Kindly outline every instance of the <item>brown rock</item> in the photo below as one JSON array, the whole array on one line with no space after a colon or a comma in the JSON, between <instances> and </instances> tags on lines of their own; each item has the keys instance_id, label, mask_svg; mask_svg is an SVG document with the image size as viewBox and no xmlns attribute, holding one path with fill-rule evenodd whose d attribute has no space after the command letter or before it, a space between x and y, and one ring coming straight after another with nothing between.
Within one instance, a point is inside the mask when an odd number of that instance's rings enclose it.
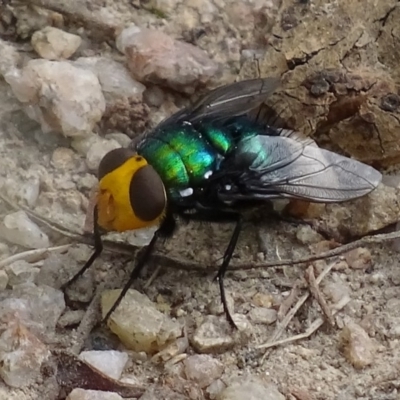
<instances>
[{"instance_id":1,"label":"brown rock","mask_svg":"<svg viewBox=\"0 0 400 400\"><path fill-rule=\"evenodd\" d=\"M188 380L194 381L202 388L206 387L221 376L224 370L224 367L221 362L208 355L194 355L189 357L184 361L185 373Z\"/></svg>"},{"instance_id":2,"label":"brown rock","mask_svg":"<svg viewBox=\"0 0 400 400\"><path fill-rule=\"evenodd\" d=\"M317 224L321 229L332 237L339 241L347 240L354 237L363 236L397 222L400 218L400 206L398 202L399 190L391 187L381 185L369 195L351 202L338 204L327 204L325 210Z\"/></svg>"},{"instance_id":3,"label":"brown rock","mask_svg":"<svg viewBox=\"0 0 400 400\"><path fill-rule=\"evenodd\" d=\"M127 58L128 66L134 78L140 81L165 85L173 89L193 94L197 86L207 83L210 79L218 71L218 65L208 57L204 51L190 44L175 40L162 32L148 29L139 29L136 27L132 27L123 31L117 40L117 44L119 49L126 54Z\"/></svg>"},{"instance_id":4,"label":"brown rock","mask_svg":"<svg viewBox=\"0 0 400 400\"><path fill-rule=\"evenodd\" d=\"M349 322L343 329L340 336L340 347L345 357L355 368L360 369L372 364L374 359L375 345L364 330L360 326L353 322Z\"/></svg>"},{"instance_id":5,"label":"brown rock","mask_svg":"<svg viewBox=\"0 0 400 400\"><path fill-rule=\"evenodd\" d=\"M345 259L350 267L354 269L366 269L370 267L372 262L371 254L369 250L365 248L359 248L352 250L345 254Z\"/></svg>"}]
</instances>

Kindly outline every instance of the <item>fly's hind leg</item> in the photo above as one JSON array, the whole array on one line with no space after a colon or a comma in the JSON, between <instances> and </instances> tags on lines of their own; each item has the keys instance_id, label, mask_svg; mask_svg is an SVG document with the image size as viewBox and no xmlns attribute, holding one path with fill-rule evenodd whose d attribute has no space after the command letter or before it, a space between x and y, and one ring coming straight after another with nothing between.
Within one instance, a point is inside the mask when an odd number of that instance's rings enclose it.
<instances>
[{"instance_id":1,"label":"fly's hind leg","mask_svg":"<svg viewBox=\"0 0 400 400\"><path fill-rule=\"evenodd\" d=\"M227 302L224 284L224 278L237 243L242 226L242 218L241 214L231 211L209 209L207 208L201 208L196 210L196 212L192 214L186 214L185 217L192 220L210 222L218 223L225 222L235 222L235 227L229 243L223 257L223 261L215 278L218 279L221 299L226 317L232 327L237 328L230 313Z\"/></svg>"},{"instance_id":2,"label":"fly's hind leg","mask_svg":"<svg viewBox=\"0 0 400 400\"><path fill-rule=\"evenodd\" d=\"M216 275L215 279L219 279L218 280L220 291L221 299L224 309L224 311L229 322L233 327L237 328L237 327L233 320L228 308L225 292L224 283L224 278L231 259L234 251L236 247L239 236L242 226L242 219L240 214L236 214L236 224L229 243L223 257L223 262Z\"/></svg>"}]
</instances>

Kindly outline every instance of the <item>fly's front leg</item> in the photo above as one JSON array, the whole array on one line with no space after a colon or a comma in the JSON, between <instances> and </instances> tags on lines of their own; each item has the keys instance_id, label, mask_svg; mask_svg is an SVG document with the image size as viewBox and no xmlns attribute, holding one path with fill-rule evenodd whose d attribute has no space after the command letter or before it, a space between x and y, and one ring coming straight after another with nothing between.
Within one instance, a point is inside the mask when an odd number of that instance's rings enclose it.
<instances>
[{"instance_id":1,"label":"fly's front leg","mask_svg":"<svg viewBox=\"0 0 400 400\"><path fill-rule=\"evenodd\" d=\"M98 224L98 211L96 205L93 210L93 224L94 248L94 252L81 269L70 279L61 286L61 290L65 290L72 284L81 276L83 275L86 270L90 268L93 263L101 254L103 250L103 245L100 230Z\"/></svg>"},{"instance_id":2,"label":"fly's front leg","mask_svg":"<svg viewBox=\"0 0 400 400\"><path fill-rule=\"evenodd\" d=\"M139 255L135 266L131 273L130 277L128 281L123 288L117 299L110 309L102 321L106 323L111 314L114 312L133 283L139 276L151 255L155 247L157 241L161 238L167 238L171 236L175 228L175 221L172 214L168 213L158 230L155 233L151 241L148 246L144 250L144 252Z\"/></svg>"}]
</instances>

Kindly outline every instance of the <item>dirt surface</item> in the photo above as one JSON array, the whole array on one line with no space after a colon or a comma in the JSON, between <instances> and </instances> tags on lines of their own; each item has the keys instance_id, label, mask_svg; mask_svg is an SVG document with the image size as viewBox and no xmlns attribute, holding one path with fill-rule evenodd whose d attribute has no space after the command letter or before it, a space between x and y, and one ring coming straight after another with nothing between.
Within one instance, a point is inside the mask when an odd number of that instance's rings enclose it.
<instances>
[{"instance_id":1,"label":"dirt surface","mask_svg":"<svg viewBox=\"0 0 400 400\"><path fill-rule=\"evenodd\" d=\"M124 64L124 57L115 47L115 36L130 23L160 31L201 48L219 65L218 72L191 97L232 80L266 76L282 76L283 88L268 102L288 126L314 138L318 144L373 165L392 177L395 183L373 198L374 208L359 207L360 203L320 208L315 212L315 225L323 236L311 228L308 236L305 226L275 220L262 209L249 214L231 265L237 266L283 259L295 259L327 250L334 245L328 240L352 240L394 224L400 219L397 172L400 158L400 2L395 0L335 1L218 1L72 1L34 0L35 8L29 8L25 2L0 2L1 38L16 49L22 58L36 57L29 40L35 30L51 25L81 36L84 43L72 58L107 55ZM225 280L226 288L234 302L234 312L248 319L242 331L231 334L234 340L229 349L211 355L225 366L221 379L227 387L236 377L251 376L273 384L289 400L387 400L400 398L400 271L398 245L388 242L367 246L372 258L361 265L343 257L314 263L315 275L335 263L321 284L321 292L329 306L348 295L351 301L333 317L334 327L326 322L310 336L264 350L256 347L270 341L282 320L285 301L293 295L293 304L309 291L304 276L308 264L229 272ZM43 131L38 123L28 118L8 83L0 78L0 190L17 207L24 207L72 231L82 232L91 187L96 183L95 173L72 143L75 139ZM144 271L133 287L147 294L160 310L183 321L190 339L219 299L218 285L212 279L232 232L231 225L181 224L174 238L159 246L159 252L184 264L195 262L203 272L172 268L165 268L161 257ZM188 102L190 96L144 81L148 90L141 99L126 99L109 106L94 131L103 138L106 133L123 132L131 138ZM130 360L125 372L145 388L156 386L192 399L211 398L205 389L188 393L182 377L163 365L155 365L148 357L129 352ZM110 288L122 287L131 269L126 256L105 252L76 294L78 300L69 305L69 309L86 310L96 288L101 283ZM107 329L81 338L75 334L80 321L65 327L59 325L52 337L45 340L51 350L74 349L125 349ZM65 397L55 381L54 365L35 383L20 389L10 388L0 380L0 399L56 399ZM50 254L43 262L57 271L56 287L72 270L77 271L92 251L90 246L75 244L62 254ZM320 303L311 295L290 321L278 340L304 333L317 318L325 318ZM361 352L372 352L372 359L357 369L343 348L342 330L351 322L363 327L368 340L360 342ZM271 299L268 308L278 311L278 321L263 323L251 317L251 310L260 306L258 298ZM39 223L53 246L75 242L70 238ZM3 258L27 250L5 241L0 249ZM29 203L29 195L38 180L39 194L33 205ZM10 205L2 201L0 210L2 217L14 211ZM151 284L143 289L156 267L162 267ZM193 346L188 346L187 355L195 354Z\"/></svg>"}]
</instances>

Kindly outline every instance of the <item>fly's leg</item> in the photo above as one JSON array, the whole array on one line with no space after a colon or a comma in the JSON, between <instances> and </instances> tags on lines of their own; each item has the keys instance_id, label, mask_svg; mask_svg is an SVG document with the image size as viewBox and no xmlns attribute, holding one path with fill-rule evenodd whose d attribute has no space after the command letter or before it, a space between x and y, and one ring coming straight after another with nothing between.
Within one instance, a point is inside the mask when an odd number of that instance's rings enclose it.
<instances>
[{"instance_id":1,"label":"fly's leg","mask_svg":"<svg viewBox=\"0 0 400 400\"><path fill-rule=\"evenodd\" d=\"M104 318L102 322L106 323L110 316L115 310L118 306L127 292L131 286L135 279L137 279L145 265L153 250L159 236L159 232L156 231L151 241L138 261L131 273L130 277L128 281L123 288L117 299L111 307Z\"/></svg>"},{"instance_id":2,"label":"fly's leg","mask_svg":"<svg viewBox=\"0 0 400 400\"><path fill-rule=\"evenodd\" d=\"M215 279L218 279L222 304L228 321L233 327L237 328L233 320L228 308L225 292L224 283L224 278L231 259L234 251L236 247L240 232L242 228L242 219L240 214L236 214L236 224L234 230L227 248L224 254L223 258L223 262L216 275Z\"/></svg>"},{"instance_id":3,"label":"fly's leg","mask_svg":"<svg viewBox=\"0 0 400 400\"><path fill-rule=\"evenodd\" d=\"M111 307L104 318L102 322L106 323L110 316L116 309L131 286L133 282L137 279L148 260L155 247L157 240L161 237L167 237L171 236L175 228L175 221L171 215L167 213L167 215L160 227L155 233L152 239L142 255L140 255L138 260L134 268L131 273L130 277L128 281L123 288L117 299Z\"/></svg>"},{"instance_id":4,"label":"fly's leg","mask_svg":"<svg viewBox=\"0 0 400 400\"><path fill-rule=\"evenodd\" d=\"M203 208L198 208L194 214L185 214L185 218L193 220L218 223L219 222L235 222L235 227L228 246L224 254L222 264L215 278L218 279L221 299L226 317L232 327L237 328L230 313L227 302L224 284L224 277L235 249L242 226L242 218L240 214L232 211L218 210Z\"/></svg>"},{"instance_id":5,"label":"fly's leg","mask_svg":"<svg viewBox=\"0 0 400 400\"><path fill-rule=\"evenodd\" d=\"M97 221L98 219L98 211L96 205L93 210L93 214L94 218L93 220L94 228L93 226L94 244L94 252L88 260L80 270L69 280L61 286L61 290L64 290L77 280L77 279L83 275L86 270L90 268L93 263L101 254L103 250L103 245L99 228Z\"/></svg>"}]
</instances>

